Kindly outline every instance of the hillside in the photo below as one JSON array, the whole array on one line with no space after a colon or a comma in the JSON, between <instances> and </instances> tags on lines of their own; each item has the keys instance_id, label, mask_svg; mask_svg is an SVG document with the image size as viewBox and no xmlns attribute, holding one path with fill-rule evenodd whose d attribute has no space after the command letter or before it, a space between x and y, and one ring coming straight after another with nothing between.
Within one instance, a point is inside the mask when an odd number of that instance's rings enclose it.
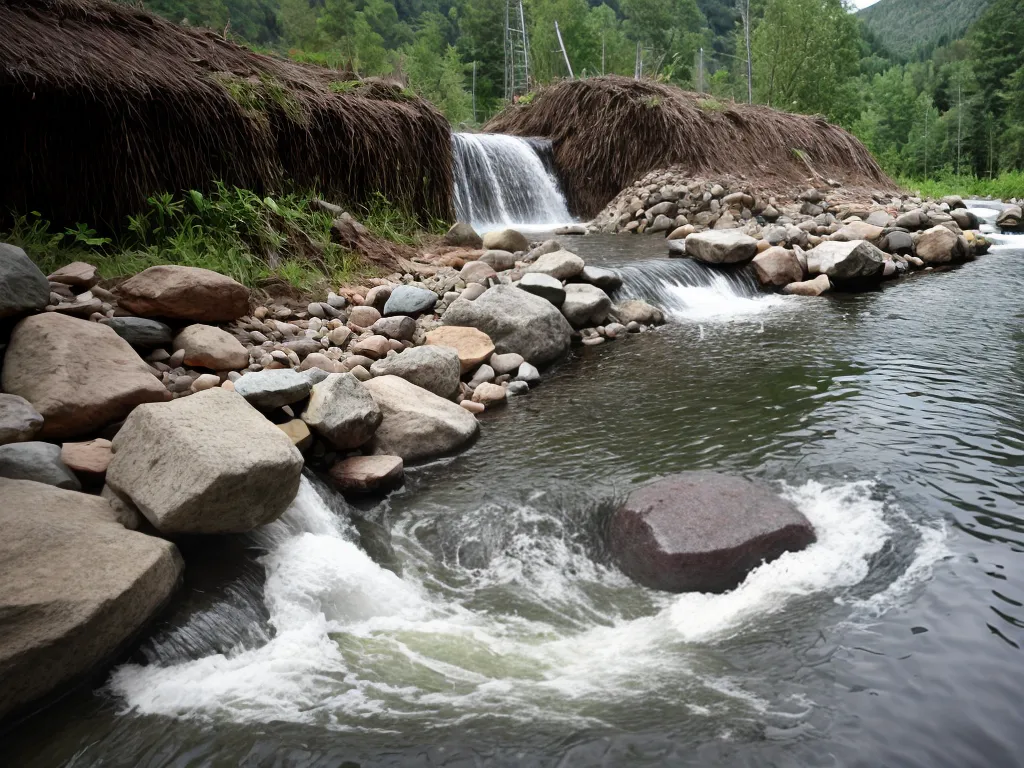
<instances>
[{"instance_id":1,"label":"hillside","mask_svg":"<svg viewBox=\"0 0 1024 768\"><path fill-rule=\"evenodd\" d=\"M991 0L881 0L856 14L891 52L899 56L909 55L916 46L934 44L944 39L950 41L962 37L971 23L977 19Z\"/></svg>"}]
</instances>

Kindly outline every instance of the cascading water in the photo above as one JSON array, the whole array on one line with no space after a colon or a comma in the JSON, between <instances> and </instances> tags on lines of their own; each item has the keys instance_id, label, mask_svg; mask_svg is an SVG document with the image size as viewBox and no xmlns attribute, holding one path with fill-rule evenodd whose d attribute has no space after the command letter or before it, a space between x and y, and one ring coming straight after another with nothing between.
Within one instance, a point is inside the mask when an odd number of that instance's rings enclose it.
<instances>
[{"instance_id":1,"label":"cascading water","mask_svg":"<svg viewBox=\"0 0 1024 768\"><path fill-rule=\"evenodd\" d=\"M506 227L539 228L560 226L573 221L550 160L550 143L544 140L523 138L505 135L456 133L452 138L453 145L456 211L459 220L470 223L479 231L487 231Z\"/></svg>"}]
</instances>

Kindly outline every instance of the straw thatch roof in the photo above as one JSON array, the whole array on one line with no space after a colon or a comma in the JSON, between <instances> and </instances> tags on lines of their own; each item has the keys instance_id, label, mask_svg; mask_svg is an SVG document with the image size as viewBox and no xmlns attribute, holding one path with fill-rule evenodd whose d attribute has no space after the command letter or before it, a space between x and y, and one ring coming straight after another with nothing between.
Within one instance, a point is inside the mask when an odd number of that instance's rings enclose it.
<instances>
[{"instance_id":1,"label":"straw thatch roof","mask_svg":"<svg viewBox=\"0 0 1024 768\"><path fill-rule=\"evenodd\" d=\"M529 102L511 106L487 123L485 131L551 138L556 161L571 208L578 216L593 217L621 190L651 170L677 164L691 168L694 173L738 174L764 182L799 184L817 176L834 178L847 184L895 188L863 144L852 135L818 117L789 114L766 107L723 103L701 94L685 92L673 86L615 76L560 82L540 89Z\"/></svg>"},{"instance_id":2,"label":"straw thatch roof","mask_svg":"<svg viewBox=\"0 0 1024 768\"><path fill-rule=\"evenodd\" d=\"M442 115L427 103L391 84L351 82L351 75L257 54L206 30L183 28L139 9L98 0L3 0L0 4L0 212L37 210L58 221L115 225L144 206L147 195L207 187L215 180L265 193L289 186L319 190L323 196L342 202L361 202L377 192L423 216L447 218L451 210L450 128Z\"/></svg>"}]
</instances>

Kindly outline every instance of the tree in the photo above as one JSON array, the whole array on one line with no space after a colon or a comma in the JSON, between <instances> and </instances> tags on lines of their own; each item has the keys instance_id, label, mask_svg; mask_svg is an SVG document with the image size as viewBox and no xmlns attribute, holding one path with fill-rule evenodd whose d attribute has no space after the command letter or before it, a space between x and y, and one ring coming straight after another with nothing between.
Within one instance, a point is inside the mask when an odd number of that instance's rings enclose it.
<instances>
[{"instance_id":1,"label":"tree","mask_svg":"<svg viewBox=\"0 0 1024 768\"><path fill-rule=\"evenodd\" d=\"M855 72L858 58L856 21L847 11L841 0L769 0L764 17L753 34L754 74L755 96L758 101L785 110L834 116L839 109L837 88L848 80Z\"/></svg>"},{"instance_id":2,"label":"tree","mask_svg":"<svg viewBox=\"0 0 1024 768\"><path fill-rule=\"evenodd\" d=\"M472 109L471 95L465 90L465 66L455 48L447 44L444 32L446 25L445 18L435 12L423 13L413 44L407 47L405 68L410 84L416 92L439 107L452 123L464 122L471 117Z\"/></svg>"},{"instance_id":3,"label":"tree","mask_svg":"<svg viewBox=\"0 0 1024 768\"><path fill-rule=\"evenodd\" d=\"M626 16L625 27L627 35L630 39L651 51L652 56L645 59L645 71L657 75L666 64L673 63L673 80L687 83L691 80L692 64L699 43L700 31L704 24L704 19L695 0L623 0L623 10Z\"/></svg>"},{"instance_id":4,"label":"tree","mask_svg":"<svg viewBox=\"0 0 1024 768\"><path fill-rule=\"evenodd\" d=\"M541 82L569 76L553 25L558 22L569 59L575 72L579 74L586 72L593 73L600 70L600 39L595 36L593 26L588 23L590 10L586 0L528 0L529 25L530 31L532 75Z\"/></svg>"}]
</instances>

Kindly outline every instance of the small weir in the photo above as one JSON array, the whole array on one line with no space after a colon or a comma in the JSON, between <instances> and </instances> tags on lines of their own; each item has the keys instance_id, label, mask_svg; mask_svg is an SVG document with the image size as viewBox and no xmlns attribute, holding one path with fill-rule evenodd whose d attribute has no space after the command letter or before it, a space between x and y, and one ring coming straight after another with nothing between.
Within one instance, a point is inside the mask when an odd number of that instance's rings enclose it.
<instances>
[{"instance_id":1,"label":"small weir","mask_svg":"<svg viewBox=\"0 0 1024 768\"><path fill-rule=\"evenodd\" d=\"M503 135L457 133L452 136L453 145L456 209L459 220L471 223L479 232L507 227L538 228L562 226L573 221L554 170L550 141Z\"/></svg>"}]
</instances>

